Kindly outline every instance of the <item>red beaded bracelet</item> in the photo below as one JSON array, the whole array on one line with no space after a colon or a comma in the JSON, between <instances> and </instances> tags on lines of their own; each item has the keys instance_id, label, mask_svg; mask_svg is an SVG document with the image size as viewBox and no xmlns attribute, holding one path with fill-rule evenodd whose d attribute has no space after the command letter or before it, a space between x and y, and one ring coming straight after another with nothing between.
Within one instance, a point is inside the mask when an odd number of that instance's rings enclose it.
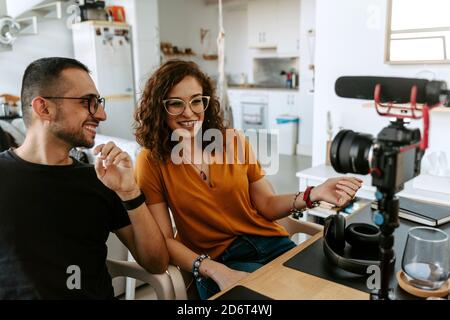
<instances>
[{"instance_id":1,"label":"red beaded bracelet","mask_svg":"<svg viewBox=\"0 0 450 320\"><path fill-rule=\"evenodd\" d=\"M310 198L310 196L311 192L314 187L312 185L305 190L303 197L303 201L306 203L306 207L309 208L313 208L313 207L317 206L317 202L312 202Z\"/></svg>"}]
</instances>

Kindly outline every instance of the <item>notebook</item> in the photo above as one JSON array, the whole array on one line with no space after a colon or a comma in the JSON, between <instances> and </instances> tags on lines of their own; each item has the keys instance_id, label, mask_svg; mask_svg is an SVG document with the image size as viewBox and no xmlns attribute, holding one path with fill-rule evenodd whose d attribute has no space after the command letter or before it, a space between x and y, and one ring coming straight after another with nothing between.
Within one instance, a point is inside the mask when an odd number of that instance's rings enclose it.
<instances>
[{"instance_id":1,"label":"notebook","mask_svg":"<svg viewBox=\"0 0 450 320\"><path fill-rule=\"evenodd\" d=\"M425 202L414 200L407 198L399 197L400 202L399 217L405 219L421 224L429 226L434 227L440 226L450 221L450 207L433 203ZM372 202L371 208L376 210L378 206L376 201Z\"/></svg>"}]
</instances>

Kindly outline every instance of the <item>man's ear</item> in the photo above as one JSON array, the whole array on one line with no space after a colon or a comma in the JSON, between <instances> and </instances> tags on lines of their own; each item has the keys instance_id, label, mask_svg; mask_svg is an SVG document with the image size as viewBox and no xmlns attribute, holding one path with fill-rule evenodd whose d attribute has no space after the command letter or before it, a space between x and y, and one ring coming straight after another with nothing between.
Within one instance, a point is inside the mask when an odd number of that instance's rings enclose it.
<instances>
[{"instance_id":1,"label":"man's ear","mask_svg":"<svg viewBox=\"0 0 450 320\"><path fill-rule=\"evenodd\" d=\"M47 105L46 100L41 97L37 97L32 100L31 105L32 108L34 112L38 118L45 121L45 120L49 121L51 118L50 112Z\"/></svg>"}]
</instances>

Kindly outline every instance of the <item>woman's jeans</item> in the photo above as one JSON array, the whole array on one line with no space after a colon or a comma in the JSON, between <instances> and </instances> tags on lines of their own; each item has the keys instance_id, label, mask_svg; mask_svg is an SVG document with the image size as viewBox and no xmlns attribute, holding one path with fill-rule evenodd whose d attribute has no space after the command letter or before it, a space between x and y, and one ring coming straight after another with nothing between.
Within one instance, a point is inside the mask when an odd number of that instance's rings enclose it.
<instances>
[{"instance_id":1,"label":"woman's jeans","mask_svg":"<svg viewBox=\"0 0 450 320\"><path fill-rule=\"evenodd\" d=\"M237 237L216 260L216 261L224 264L232 269L251 273L297 245L287 237L270 237L247 235L243 235ZM202 300L207 299L220 291L219 287L211 278L205 279L204 278L200 281L196 281L197 288L199 295Z\"/></svg>"}]
</instances>

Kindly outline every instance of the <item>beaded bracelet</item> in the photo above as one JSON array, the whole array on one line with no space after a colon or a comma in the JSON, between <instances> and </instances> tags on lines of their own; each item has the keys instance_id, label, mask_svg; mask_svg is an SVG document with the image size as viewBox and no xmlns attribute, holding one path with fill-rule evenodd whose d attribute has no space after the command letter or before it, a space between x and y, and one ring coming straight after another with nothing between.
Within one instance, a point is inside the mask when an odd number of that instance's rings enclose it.
<instances>
[{"instance_id":1,"label":"beaded bracelet","mask_svg":"<svg viewBox=\"0 0 450 320\"><path fill-rule=\"evenodd\" d=\"M206 259L210 259L210 256L206 254L201 254L203 255L198 256L194 262L193 263L193 267L192 272L195 279L199 282L203 280L203 278L200 273L199 269L202 262Z\"/></svg>"},{"instance_id":2,"label":"beaded bracelet","mask_svg":"<svg viewBox=\"0 0 450 320\"><path fill-rule=\"evenodd\" d=\"M297 209L295 205L296 202L298 197L303 193L301 192L297 192L294 197L292 208L290 211L290 215L291 214L297 219L303 217L303 210Z\"/></svg>"}]
</instances>

